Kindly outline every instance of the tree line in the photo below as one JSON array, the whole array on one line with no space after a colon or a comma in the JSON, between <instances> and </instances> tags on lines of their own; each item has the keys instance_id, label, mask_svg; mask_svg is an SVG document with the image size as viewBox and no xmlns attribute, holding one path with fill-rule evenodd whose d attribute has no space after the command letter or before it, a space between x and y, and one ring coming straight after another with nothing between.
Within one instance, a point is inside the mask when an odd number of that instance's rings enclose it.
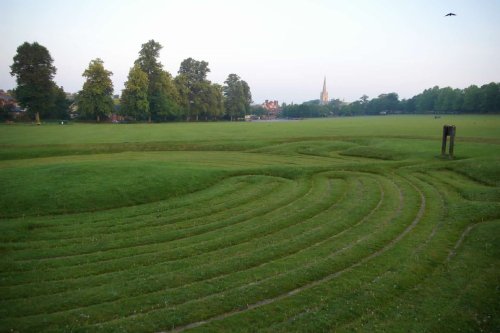
<instances>
[{"instance_id":1,"label":"tree line","mask_svg":"<svg viewBox=\"0 0 500 333\"><path fill-rule=\"evenodd\" d=\"M342 106L342 102L338 99L332 100L326 105L321 105L319 99L305 102L301 104L289 104L283 103L281 107L281 111L280 116L286 118L306 118L327 117L339 115Z\"/></svg>"},{"instance_id":2,"label":"tree line","mask_svg":"<svg viewBox=\"0 0 500 333\"><path fill-rule=\"evenodd\" d=\"M182 61L176 77L165 71L158 58L162 47L158 42L151 40L141 46L138 57L130 69L120 100L113 99L113 84L111 78L113 73L105 68L103 60L98 58L92 60L82 74L85 79L82 89L76 94L75 102L71 106L81 119L100 121L109 117L112 113L120 115L123 119L134 121L172 121L179 120L190 121L226 119L231 120L243 118L245 114L266 113L262 108L250 107L252 99L249 85L236 74L230 74L222 85L210 82L206 77L210 71L208 62L189 58ZM336 99L322 106L317 99L300 104L282 105L281 116L291 118L367 115L397 113L500 113L500 83L494 82L480 86L472 85L464 89L441 88L437 86L425 90L412 98L400 100L398 94L394 92L382 94L371 100L366 94L350 104ZM17 86L13 91L14 96L27 113L39 123L41 117L48 119L68 119L70 103L66 97L63 87L57 86L53 80L56 72L52 57L47 49L36 42L32 43L24 42L17 50L11 69L11 75L16 77Z\"/></svg>"},{"instance_id":3,"label":"tree line","mask_svg":"<svg viewBox=\"0 0 500 333\"><path fill-rule=\"evenodd\" d=\"M424 113L468 113L477 114L500 113L500 83L491 82L480 87L472 85L464 89L454 89L450 87L440 88L436 86L425 90L421 93L409 99L400 100L398 94L394 92L380 95L372 100L366 95L351 103L345 103L337 99L331 101L326 105L320 105L319 100L310 101L300 104L282 105L282 117L294 118L340 116L371 115L399 113L407 114Z\"/></svg>"},{"instance_id":4,"label":"tree line","mask_svg":"<svg viewBox=\"0 0 500 333\"><path fill-rule=\"evenodd\" d=\"M162 47L160 43L151 40L141 46L138 57L131 68L119 101L113 100L113 84L111 78L113 73L105 68L103 60L99 58L91 60L82 75L85 79L82 89L77 93L73 106L80 119L101 121L114 113L133 121L165 121L182 120L189 121L226 119L233 120L241 118L250 111L252 100L250 86L236 74L230 74L222 86L206 79L209 72L208 62L189 58L182 61L178 74L175 78L165 70L159 60L160 51ZM11 70L11 75L16 77L17 86L12 93L22 107L39 122L40 117L58 119L64 119L69 116L68 111L69 103L62 87L58 87L53 80L56 70L49 52L46 48L36 42L32 43L24 42L17 50Z\"/></svg>"}]
</instances>

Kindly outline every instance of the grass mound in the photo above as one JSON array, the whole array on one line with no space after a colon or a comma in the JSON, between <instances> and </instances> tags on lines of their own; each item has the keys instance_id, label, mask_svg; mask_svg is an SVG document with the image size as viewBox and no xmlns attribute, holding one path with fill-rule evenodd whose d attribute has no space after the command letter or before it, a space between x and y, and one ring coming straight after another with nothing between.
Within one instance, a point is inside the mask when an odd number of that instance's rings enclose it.
<instances>
[{"instance_id":1,"label":"grass mound","mask_svg":"<svg viewBox=\"0 0 500 333\"><path fill-rule=\"evenodd\" d=\"M23 167L14 167L2 170L0 174L0 181L4 190L0 193L0 217L12 217L36 215L63 214L100 210L133 205L166 199L199 190L217 182L223 173L212 169L192 168L181 167L160 162L150 161L99 161L101 162L63 163L57 163L39 166Z\"/></svg>"}]
</instances>

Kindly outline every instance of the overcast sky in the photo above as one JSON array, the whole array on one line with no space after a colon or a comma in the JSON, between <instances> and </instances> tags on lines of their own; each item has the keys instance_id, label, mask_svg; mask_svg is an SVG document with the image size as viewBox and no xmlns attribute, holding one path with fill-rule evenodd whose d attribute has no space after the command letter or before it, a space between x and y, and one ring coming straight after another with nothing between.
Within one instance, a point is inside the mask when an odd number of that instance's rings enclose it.
<instances>
[{"instance_id":1,"label":"overcast sky","mask_svg":"<svg viewBox=\"0 0 500 333\"><path fill-rule=\"evenodd\" d=\"M353 101L366 93L371 99L382 93L397 92L401 98L408 98L434 85L464 88L472 84L480 85L500 80L500 0L494 0L357 0L296 0L245 0L179 0L175 1L77 0L1 0L0 41L0 89L15 88L15 80L9 73L17 47L26 41L40 43L50 51L57 69L56 82L70 92L77 92L83 85L82 73L92 59L99 57L113 73L115 93L119 93L142 44L153 38L163 46L160 59L165 69L175 76L182 60L189 57L209 62L211 81L222 84L229 73L236 73L249 84L255 102L260 103L266 99L297 103L318 98L326 75L329 97ZM443 17L448 12L457 13L455 17Z\"/></svg>"}]
</instances>

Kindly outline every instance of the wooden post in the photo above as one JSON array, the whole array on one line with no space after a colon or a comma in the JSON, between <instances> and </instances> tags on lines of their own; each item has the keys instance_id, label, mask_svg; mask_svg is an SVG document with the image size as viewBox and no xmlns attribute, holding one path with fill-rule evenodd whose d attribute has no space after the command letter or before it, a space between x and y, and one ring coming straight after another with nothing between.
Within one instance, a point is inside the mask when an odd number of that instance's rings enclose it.
<instances>
[{"instance_id":1,"label":"wooden post","mask_svg":"<svg viewBox=\"0 0 500 333\"><path fill-rule=\"evenodd\" d=\"M449 132L450 138L450 142L449 153L450 157L453 157L454 151L454 142L456 130L456 128L453 124L450 128L450 134Z\"/></svg>"},{"instance_id":2,"label":"wooden post","mask_svg":"<svg viewBox=\"0 0 500 333\"><path fill-rule=\"evenodd\" d=\"M441 155L445 155L446 153L446 146L448 130L448 126L444 124L443 129L442 142Z\"/></svg>"},{"instance_id":3,"label":"wooden post","mask_svg":"<svg viewBox=\"0 0 500 333\"><path fill-rule=\"evenodd\" d=\"M455 125L444 125L443 127L442 146L441 151L441 155L444 156L446 155L446 151L447 137L450 136L449 157L453 158L454 150L454 144L456 129Z\"/></svg>"}]
</instances>

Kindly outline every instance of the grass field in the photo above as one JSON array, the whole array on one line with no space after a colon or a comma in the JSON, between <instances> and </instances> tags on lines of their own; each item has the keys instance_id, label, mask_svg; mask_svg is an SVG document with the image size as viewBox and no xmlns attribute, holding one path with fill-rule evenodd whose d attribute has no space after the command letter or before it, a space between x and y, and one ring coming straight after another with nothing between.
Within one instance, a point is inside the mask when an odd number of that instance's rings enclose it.
<instances>
[{"instance_id":1,"label":"grass field","mask_svg":"<svg viewBox=\"0 0 500 333\"><path fill-rule=\"evenodd\" d=\"M257 332L500 332L500 116L387 116L258 123L208 123L68 125L0 125L0 332ZM456 159L439 158L443 124L457 125Z\"/></svg>"}]
</instances>

